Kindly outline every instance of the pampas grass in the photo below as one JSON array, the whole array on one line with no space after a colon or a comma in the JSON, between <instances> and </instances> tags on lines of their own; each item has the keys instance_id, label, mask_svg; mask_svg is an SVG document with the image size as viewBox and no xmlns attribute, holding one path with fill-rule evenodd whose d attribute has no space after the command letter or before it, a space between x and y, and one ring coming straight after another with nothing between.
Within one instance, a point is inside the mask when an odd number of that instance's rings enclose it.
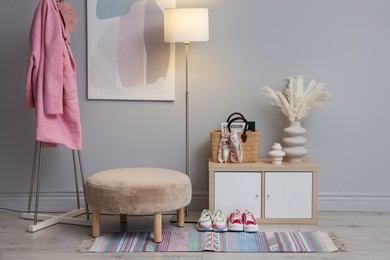
<instances>
[{"instance_id":1,"label":"pampas grass","mask_svg":"<svg viewBox=\"0 0 390 260\"><path fill-rule=\"evenodd\" d=\"M323 106L333 97L328 91L324 91L325 83L317 83L312 79L305 90L304 87L304 80L303 76L294 76L288 78L288 84L283 92L279 91L273 91L269 86L265 86L260 89L265 92L266 95L272 99L274 105L278 106L282 112L282 113L286 115L290 122L297 122L308 116L309 112L318 107Z\"/></svg>"}]
</instances>

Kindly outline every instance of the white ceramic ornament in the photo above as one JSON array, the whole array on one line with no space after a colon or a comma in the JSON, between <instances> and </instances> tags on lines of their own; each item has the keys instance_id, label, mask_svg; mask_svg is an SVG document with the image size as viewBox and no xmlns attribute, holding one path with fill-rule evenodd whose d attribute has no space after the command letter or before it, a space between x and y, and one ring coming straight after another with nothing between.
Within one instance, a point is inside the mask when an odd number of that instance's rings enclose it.
<instances>
[{"instance_id":1,"label":"white ceramic ornament","mask_svg":"<svg viewBox=\"0 0 390 260\"><path fill-rule=\"evenodd\" d=\"M281 147L280 143L274 143L272 147L272 150L268 153L269 155L272 159L272 164L278 165L282 164L283 157L284 157L286 153L283 151L282 150L282 145Z\"/></svg>"}]
</instances>

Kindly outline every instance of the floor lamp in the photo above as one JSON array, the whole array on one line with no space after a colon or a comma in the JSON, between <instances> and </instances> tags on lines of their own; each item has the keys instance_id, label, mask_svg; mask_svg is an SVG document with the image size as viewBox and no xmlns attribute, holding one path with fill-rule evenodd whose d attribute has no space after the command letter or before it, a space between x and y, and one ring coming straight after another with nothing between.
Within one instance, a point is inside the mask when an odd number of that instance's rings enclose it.
<instances>
[{"instance_id":1,"label":"floor lamp","mask_svg":"<svg viewBox=\"0 0 390 260\"><path fill-rule=\"evenodd\" d=\"M172 8L164 10L164 41L170 43L176 43L180 42L185 44L185 74L186 78L185 82L186 86L185 99L186 113L185 117L186 121L186 175L189 176L189 97L188 74L188 49L190 42L209 41L208 8ZM186 216L189 217L189 208L187 205L186 212Z\"/></svg>"}]
</instances>

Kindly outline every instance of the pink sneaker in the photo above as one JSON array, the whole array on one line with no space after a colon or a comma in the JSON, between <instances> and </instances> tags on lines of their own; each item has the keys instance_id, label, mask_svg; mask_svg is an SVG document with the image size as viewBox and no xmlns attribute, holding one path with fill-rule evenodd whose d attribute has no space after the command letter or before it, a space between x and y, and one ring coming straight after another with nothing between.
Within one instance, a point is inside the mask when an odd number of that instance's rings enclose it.
<instances>
[{"instance_id":1,"label":"pink sneaker","mask_svg":"<svg viewBox=\"0 0 390 260\"><path fill-rule=\"evenodd\" d=\"M213 231L213 217L211 211L207 209L204 209L201 213L201 215L197 223L196 227L198 231Z\"/></svg>"},{"instance_id":2,"label":"pink sneaker","mask_svg":"<svg viewBox=\"0 0 390 260\"><path fill-rule=\"evenodd\" d=\"M215 232L225 232L228 230L227 223L227 219L225 215L223 214L221 210L217 210L214 212L213 221L213 228Z\"/></svg>"},{"instance_id":3,"label":"pink sneaker","mask_svg":"<svg viewBox=\"0 0 390 260\"><path fill-rule=\"evenodd\" d=\"M255 218L253 214L247 210L242 214L243 226L243 228L245 232L258 232L258 225Z\"/></svg>"},{"instance_id":4,"label":"pink sneaker","mask_svg":"<svg viewBox=\"0 0 390 260\"><path fill-rule=\"evenodd\" d=\"M228 227L229 231L243 231L242 213L238 210L235 210L235 211L231 213L228 224Z\"/></svg>"}]
</instances>

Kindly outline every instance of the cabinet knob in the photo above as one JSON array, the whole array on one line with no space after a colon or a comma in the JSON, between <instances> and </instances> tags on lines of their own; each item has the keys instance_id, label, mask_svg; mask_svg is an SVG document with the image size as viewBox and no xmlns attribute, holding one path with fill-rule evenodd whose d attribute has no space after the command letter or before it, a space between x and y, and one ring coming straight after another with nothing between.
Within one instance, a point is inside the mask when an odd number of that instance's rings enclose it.
<instances>
[{"instance_id":1,"label":"cabinet knob","mask_svg":"<svg viewBox=\"0 0 390 260\"><path fill-rule=\"evenodd\" d=\"M270 198L270 194L267 194L266 198L268 198L266 199Z\"/></svg>"},{"instance_id":2,"label":"cabinet knob","mask_svg":"<svg viewBox=\"0 0 390 260\"><path fill-rule=\"evenodd\" d=\"M255 198L259 198L259 196L261 195L257 194L256 193Z\"/></svg>"}]
</instances>

